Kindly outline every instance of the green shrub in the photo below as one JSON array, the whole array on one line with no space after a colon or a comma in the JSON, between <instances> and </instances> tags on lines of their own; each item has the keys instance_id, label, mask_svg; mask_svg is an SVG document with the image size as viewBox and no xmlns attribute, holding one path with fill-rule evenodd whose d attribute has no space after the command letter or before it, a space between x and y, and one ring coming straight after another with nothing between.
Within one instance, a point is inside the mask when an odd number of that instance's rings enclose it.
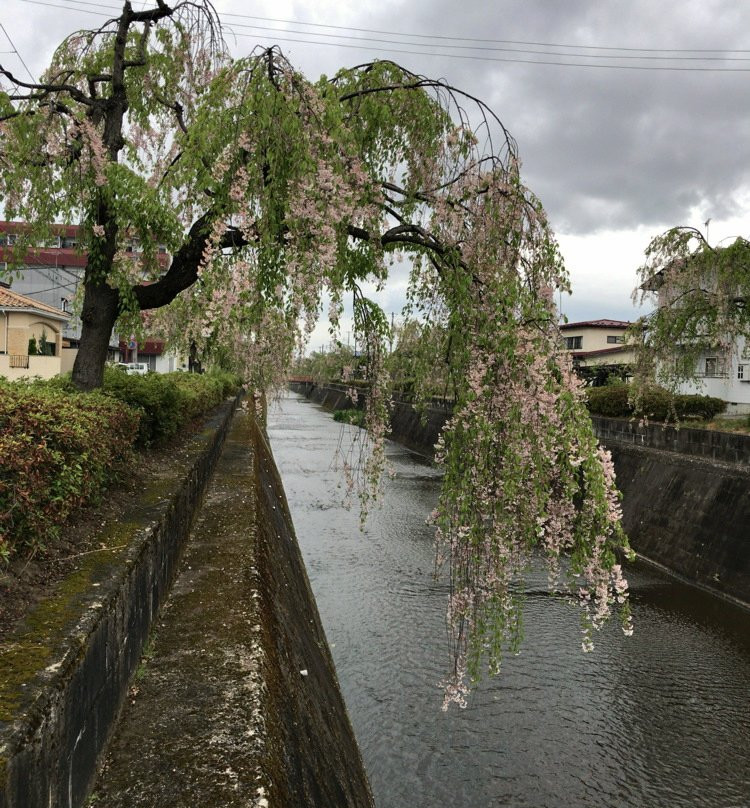
<instances>
[{"instance_id":1,"label":"green shrub","mask_svg":"<svg viewBox=\"0 0 750 808\"><path fill-rule=\"evenodd\" d=\"M239 387L239 378L229 373L129 375L115 368L106 368L103 390L85 394L75 392L69 376L29 382L0 382L0 560L7 560L15 552L41 547L58 533L60 527L75 508L98 497L135 446L145 447L162 442L175 434L186 423L216 406Z\"/></svg>"},{"instance_id":2,"label":"green shrub","mask_svg":"<svg viewBox=\"0 0 750 808\"><path fill-rule=\"evenodd\" d=\"M137 441L138 446L145 447L162 443L176 434L186 423L212 409L239 387L239 379L232 374L221 372L198 374L175 373L163 374L129 375L116 368L106 368L103 392L120 400L139 411L141 417Z\"/></svg>"},{"instance_id":3,"label":"green shrub","mask_svg":"<svg viewBox=\"0 0 750 808\"><path fill-rule=\"evenodd\" d=\"M720 399L701 395L673 395L666 389L653 386L644 391L641 407L643 415L657 421L691 418L711 419L726 409L726 403ZM635 414L628 399L630 390L628 384L615 384L602 387L590 388L586 391L588 408L592 414L613 417L631 417Z\"/></svg>"},{"instance_id":4,"label":"green shrub","mask_svg":"<svg viewBox=\"0 0 750 808\"><path fill-rule=\"evenodd\" d=\"M365 414L362 410L351 408L353 409L348 409L336 410L333 414L334 421L355 425L361 427L364 425L364 418Z\"/></svg>"},{"instance_id":5,"label":"green shrub","mask_svg":"<svg viewBox=\"0 0 750 808\"><path fill-rule=\"evenodd\" d=\"M629 391L627 385L608 385L600 387L591 387L586 390L587 404L589 411L593 414L612 417L631 415L632 411L628 402L628 395Z\"/></svg>"},{"instance_id":6,"label":"green shrub","mask_svg":"<svg viewBox=\"0 0 750 808\"><path fill-rule=\"evenodd\" d=\"M111 479L115 469L130 453L138 426L138 414L126 405L102 394L74 394L49 386L0 383L0 549L0 558L7 560L14 552L41 547L58 532L60 526L74 509L98 496Z\"/></svg>"},{"instance_id":7,"label":"green shrub","mask_svg":"<svg viewBox=\"0 0 750 808\"><path fill-rule=\"evenodd\" d=\"M725 411L726 407L726 402L720 399L714 397L699 395L678 395L675 399L675 407L679 418L697 417L708 420Z\"/></svg>"},{"instance_id":8,"label":"green shrub","mask_svg":"<svg viewBox=\"0 0 750 808\"><path fill-rule=\"evenodd\" d=\"M182 421L182 398L178 389L167 377L160 374L129 375L118 369L106 368L103 389L106 395L125 403L140 413L139 427L136 439L137 445L145 447L162 442L177 433Z\"/></svg>"}]
</instances>

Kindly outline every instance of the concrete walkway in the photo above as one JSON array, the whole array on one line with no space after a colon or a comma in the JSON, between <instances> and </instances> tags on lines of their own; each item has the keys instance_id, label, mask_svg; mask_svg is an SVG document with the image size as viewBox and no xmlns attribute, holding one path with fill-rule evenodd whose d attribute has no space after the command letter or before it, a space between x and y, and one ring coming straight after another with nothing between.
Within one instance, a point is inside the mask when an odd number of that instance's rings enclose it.
<instances>
[{"instance_id":1,"label":"concrete walkway","mask_svg":"<svg viewBox=\"0 0 750 808\"><path fill-rule=\"evenodd\" d=\"M233 806L264 805L267 787L262 770L265 741L260 693L262 685L257 573L253 565L255 551L253 531L255 502L252 449L246 416L236 416L179 568L177 578L135 679L91 801L109 808L147 806Z\"/></svg>"},{"instance_id":2,"label":"concrete walkway","mask_svg":"<svg viewBox=\"0 0 750 808\"><path fill-rule=\"evenodd\" d=\"M372 799L292 527L283 492L266 439L249 416L238 411L180 565L174 587L156 625L108 752L90 804L112 808L213 808L296 806L372 806Z\"/></svg>"}]
</instances>

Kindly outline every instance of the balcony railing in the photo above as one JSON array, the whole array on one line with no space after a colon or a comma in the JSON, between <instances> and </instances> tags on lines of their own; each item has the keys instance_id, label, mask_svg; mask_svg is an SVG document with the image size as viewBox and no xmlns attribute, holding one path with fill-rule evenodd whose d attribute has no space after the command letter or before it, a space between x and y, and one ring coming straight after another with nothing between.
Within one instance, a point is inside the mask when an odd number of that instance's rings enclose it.
<instances>
[{"instance_id":1,"label":"balcony railing","mask_svg":"<svg viewBox=\"0 0 750 808\"><path fill-rule=\"evenodd\" d=\"M10 368L27 369L29 368L29 355L9 355L9 364Z\"/></svg>"}]
</instances>

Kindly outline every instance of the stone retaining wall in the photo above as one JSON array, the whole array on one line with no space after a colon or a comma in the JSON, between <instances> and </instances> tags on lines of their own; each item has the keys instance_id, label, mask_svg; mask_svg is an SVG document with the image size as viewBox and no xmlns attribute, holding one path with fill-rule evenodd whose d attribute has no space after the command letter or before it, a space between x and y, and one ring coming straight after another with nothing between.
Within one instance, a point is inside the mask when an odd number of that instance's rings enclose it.
<instances>
[{"instance_id":1,"label":"stone retaining wall","mask_svg":"<svg viewBox=\"0 0 750 808\"><path fill-rule=\"evenodd\" d=\"M83 805L94 777L99 756L105 745L127 691L129 680L137 665L153 619L167 593L196 508L221 448L236 402L227 401L192 441L187 457L180 462L176 477L163 481L163 486L123 515L119 523L102 530L99 549L84 556L78 569L61 582L54 594L36 606L15 633L0 647L0 808L78 808Z\"/></svg>"},{"instance_id":2,"label":"stone retaining wall","mask_svg":"<svg viewBox=\"0 0 750 808\"><path fill-rule=\"evenodd\" d=\"M641 424L634 419L592 416L592 420L600 440L605 444L614 442L663 450L691 456L724 462L750 465L750 436L744 434L724 432L681 426L677 428L673 426L664 426L657 423Z\"/></svg>"},{"instance_id":3,"label":"stone retaining wall","mask_svg":"<svg viewBox=\"0 0 750 808\"><path fill-rule=\"evenodd\" d=\"M623 525L636 552L648 560L655 562L688 581L733 600L750 605L750 471L739 464L721 463L676 452L624 443L608 438L602 441L612 453L619 487L623 494Z\"/></svg>"}]
</instances>

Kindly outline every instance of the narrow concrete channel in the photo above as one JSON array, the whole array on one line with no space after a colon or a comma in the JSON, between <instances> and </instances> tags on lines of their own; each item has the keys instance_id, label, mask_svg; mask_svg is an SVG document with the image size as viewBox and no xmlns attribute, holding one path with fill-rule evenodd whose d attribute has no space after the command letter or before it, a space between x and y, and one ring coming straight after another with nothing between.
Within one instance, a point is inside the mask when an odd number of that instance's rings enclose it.
<instances>
[{"instance_id":1,"label":"narrow concrete channel","mask_svg":"<svg viewBox=\"0 0 750 808\"><path fill-rule=\"evenodd\" d=\"M282 495L271 478L276 471L261 434L248 415L237 413L180 565L174 588L156 624L92 796L92 804L116 808L204 806L371 806L371 797L312 596L305 602L309 587ZM282 577L270 572L268 566L282 567Z\"/></svg>"},{"instance_id":2,"label":"narrow concrete channel","mask_svg":"<svg viewBox=\"0 0 750 808\"><path fill-rule=\"evenodd\" d=\"M252 797L261 805L267 786L262 775L265 736L257 691L261 684L257 583L254 579L254 494L253 465L242 416L237 415L181 563L176 580L130 690L128 702L112 742L93 798L110 807L199 805L234 806L253 804Z\"/></svg>"}]
</instances>

